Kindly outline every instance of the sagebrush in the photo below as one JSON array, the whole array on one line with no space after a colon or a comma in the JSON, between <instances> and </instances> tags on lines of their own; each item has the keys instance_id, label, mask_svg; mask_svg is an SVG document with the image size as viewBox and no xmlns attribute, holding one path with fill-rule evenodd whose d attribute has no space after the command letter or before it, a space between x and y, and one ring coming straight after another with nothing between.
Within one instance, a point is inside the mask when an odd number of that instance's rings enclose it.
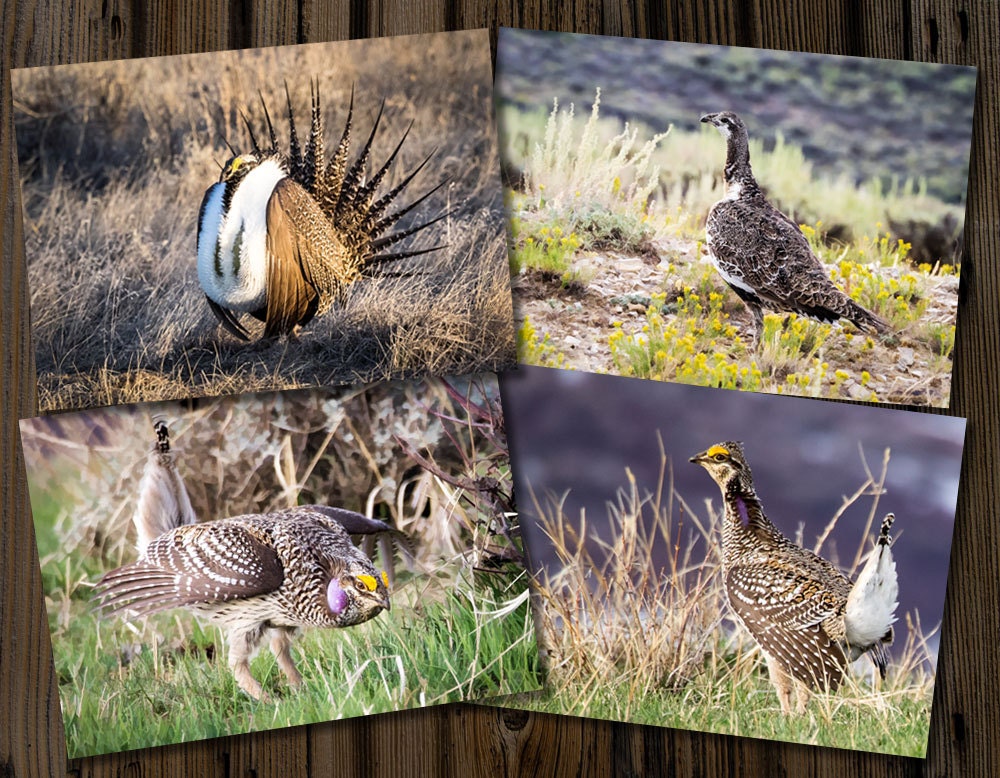
<instances>
[{"instance_id":1,"label":"sagebrush","mask_svg":"<svg viewBox=\"0 0 1000 778\"><path fill-rule=\"evenodd\" d=\"M569 108L554 107L547 117L504 104L498 117L506 167L521 172L505 195L512 226L512 249L519 357L524 362L745 390L931 405L946 405L950 391L952 350L957 311L961 208L930 196L921 182L861 182L815 174L799 148L779 137L771 149L751 141L755 172L777 206L794 216L835 283L852 298L892 323L892 335L875 340L847 325L829 325L777 314L767 316L761 351L751 350L742 330L750 314L706 260L703 242L706 214L723 193L724 144L704 132L657 132L599 116L600 92L585 123ZM913 243L929 225L944 238L915 249ZM626 270L640 257L647 271Z\"/></svg>"},{"instance_id":2,"label":"sagebrush","mask_svg":"<svg viewBox=\"0 0 1000 778\"><path fill-rule=\"evenodd\" d=\"M502 201L485 33L461 33L114 62L18 71L13 84L40 409L63 409L128 402L444 374L462 375L509 366L515 361ZM371 128L383 97L386 103L368 166L377 170L413 123L381 191L388 191L430 156L404 198L407 204L443 181L446 186L401 219L398 230L448 212L447 218L396 247L438 250L396 264L387 276L354 284L343 305L304 327L297 337L247 345L222 331L206 303L196 275L196 228L202 195L232 151L249 148L243 113L261 138L264 126L258 91L264 96L283 146L288 136L284 88L287 84L300 135L308 127L310 80L317 78L329 150L336 143L354 91L353 160Z\"/></svg>"}]
</instances>

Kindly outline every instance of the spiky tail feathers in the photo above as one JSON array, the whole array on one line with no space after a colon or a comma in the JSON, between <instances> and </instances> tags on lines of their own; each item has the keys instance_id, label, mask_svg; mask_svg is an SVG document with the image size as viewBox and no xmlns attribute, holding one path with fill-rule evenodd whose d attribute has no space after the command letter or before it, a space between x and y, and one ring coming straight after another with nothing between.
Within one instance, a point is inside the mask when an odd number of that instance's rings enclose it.
<instances>
[{"instance_id":1,"label":"spiky tail feathers","mask_svg":"<svg viewBox=\"0 0 1000 778\"><path fill-rule=\"evenodd\" d=\"M406 239L451 216L454 211L447 211L431 218L420 220L405 229L393 231L393 227L405 216L426 201L448 183L448 179L443 180L406 205L396 208L400 196L432 158L434 151L426 157L394 187L376 200L376 192L394 161L409 132L409 128L381 167L372 176L365 178L364 167L370 155L370 148L382 113L381 109L365 145L355 163L336 178L324 178L317 198L321 208L330 220L339 239L348 247L350 255L356 258L359 275L376 275L388 263L429 253L445 247L441 244L419 249L389 250Z\"/></svg>"},{"instance_id":2,"label":"spiky tail feathers","mask_svg":"<svg viewBox=\"0 0 1000 778\"><path fill-rule=\"evenodd\" d=\"M148 544L155 538L181 525L198 523L185 485L176 468L173 452L170 448L169 433L166 423L157 419L153 424L157 439L148 457L140 482L138 500L133 520L137 533L136 547L141 556Z\"/></svg>"},{"instance_id":3,"label":"spiky tail feathers","mask_svg":"<svg viewBox=\"0 0 1000 778\"><path fill-rule=\"evenodd\" d=\"M255 153L279 153L287 159L291 178L302 186L312 195L347 250L346 255L354 266L347 271L349 276L377 274L385 264L435 251L445 246L439 245L421 249L388 250L405 239L450 216L453 212L449 211L396 232L390 231L401 219L448 183L448 179L443 180L409 203L400 207L398 199L435 154L433 150L394 187L377 198L378 193L410 132L409 126L380 167L369 174L372 146L383 115L385 104L384 99L366 141L352 164L347 164L352 138L354 91L352 86L349 108L341 136L332 156L327 160L323 141L324 130L318 80L311 84L311 118L308 138L304 148L298 138L291 101L286 84L286 102L289 124L289 148L287 153L280 151L265 100L260 95L270 148L264 149L258 141L248 120L244 117Z\"/></svg>"},{"instance_id":4,"label":"spiky tail feathers","mask_svg":"<svg viewBox=\"0 0 1000 778\"><path fill-rule=\"evenodd\" d=\"M898 585L896 565L892 555L889 532L895 516L890 512L883 520L877 542L851 589L845 609L845 628L847 641L851 649L851 658L856 659L862 652L869 651L884 677L886 656L885 645L891 643L893 635L892 624L896 621L895 610L898 604Z\"/></svg>"}]
</instances>

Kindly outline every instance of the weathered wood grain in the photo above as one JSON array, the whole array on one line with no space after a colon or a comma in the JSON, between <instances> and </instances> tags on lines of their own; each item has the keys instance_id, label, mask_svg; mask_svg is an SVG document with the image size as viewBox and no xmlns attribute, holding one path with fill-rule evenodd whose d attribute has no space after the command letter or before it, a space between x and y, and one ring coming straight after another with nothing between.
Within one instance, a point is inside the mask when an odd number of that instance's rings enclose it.
<instances>
[{"instance_id":1,"label":"weathered wood grain","mask_svg":"<svg viewBox=\"0 0 1000 778\"><path fill-rule=\"evenodd\" d=\"M0 263L0 358L0 396L4 397L0 423L0 647L0 771L7 775L57 775L65 759L65 745L42 600L40 572L35 569L37 558L16 419L33 414L36 401L33 379L34 365L29 338L27 289L17 165L13 132L10 63L25 64L31 44L52 55L52 48L62 43L47 38L32 44L36 27L33 5L4 2L0 7L5 22L0 67L0 235L4 259Z\"/></svg>"},{"instance_id":2,"label":"weathered wood grain","mask_svg":"<svg viewBox=\"0 0 1000 778\"><path fill-rule=\"evenodd\" d=\"M301 5L298 42L311 42L341 40L360 36L351 36L351 30L352 12L349 3L325 3L318 0L303 0Z\"/></svg>"},{"instance_id":3,"label":"weathered wood grain","mask_svg":"<svg viewBox=\"0 0 1000 778\"><path fill-rule=\"evenodd\" d=\"M928 756L930 774L997 774L1000 768L997 745L987 745L985 733L1000 731L1000 693L972 693L987 667L996 667L1000 659L996 637L1000 632L1000 595L997 572L1000 557L993 533L997 511L998 458L990 455L1000 437L1000 393L997 386L1000 363L1000 330L997 325L1000 302L1000 270L995 259L1000 241L1000 191L996 181L1000 76L996 51L1000 28L996 4L914 2L908 19L914 59L972 65L979 68L959 315L960 323L956 339L952 410L968 418L966 448L949 577L949 597L942 627L941 656Z\"/></svg>"},{"instance_id":4,"label":"weathered wood grain","mask_svg":"<svg viewBox=\"0 0 1000 778\"><path fill-rule=\"evenodd\" d=\"M996 178L1000 132L1000 8L995 0L792 0L629 2L622 0L418 0L352 0L248 0L226 4L203 4L193 0L0 0L4 24L0 62L0 334L2 341L0 449L0 774L7 776L63 775L92 776L266 776L377 775L610 774L903 776L1000 775L1000 693L992 679L1000 660L1000 547L995 538L999 477L995 448L1000 437L1000 186ZM452 706L65 762L63 736L16 422L35 411L35 391L10 95L9 68L488 26L494 43L499 25L976 65L979 73L952 410L969 418L963 485L960 494L928 762L704 734L470 706Z\"/></svg>"},{"instance_id":5,"label":"weathered wood grain","mask_svg":"<svg viewBox=\"0 0 1000 778\"><path fill-rule=\"evenodd\" d=\"M615 759L613 730L622 727L611 722L538 714L480 706L461 705L451 708L450 736L453 746L449 762L449 775L491 776L498 775L556 775L567 771L589 776L601 777L616 774L649 774L644 771L633 771L623 762Z\"/></svg>"}]
</instances>

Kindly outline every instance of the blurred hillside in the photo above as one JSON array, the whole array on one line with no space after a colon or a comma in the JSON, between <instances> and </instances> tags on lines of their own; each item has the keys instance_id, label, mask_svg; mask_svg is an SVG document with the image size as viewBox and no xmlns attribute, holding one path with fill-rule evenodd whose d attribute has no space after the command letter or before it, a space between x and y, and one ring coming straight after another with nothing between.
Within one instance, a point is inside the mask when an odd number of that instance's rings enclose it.
<instances>
[{"instance_id":1,"label":"blurred hillside","mask_svg":"<svg viewBox=\"0 0 1000 778\"><path fill-rule=\"evenodd\" d=\"M786 142L799 146L819 174L850 176L854 181L923 179L929 193L951 204L965 203L976 78L975 68L718 46L525 31L502 30L496 80L498 105L512 104L523 110L549 111L556 96L562 106L573 102L582 114L590 106L596 86L602 89L602 115L647 124L651 133L663 131L670 124L681 130L697 130L701 114L729 109L744 115L751 133L771 148L779 132Z\"/></svg>"},{"instance_id":2,"label":"blurred hillside","mask_svg":"<svg viewBox=\"0 0 1000 778\"><path fill-rule=\"evenodd\" d=\"M608 522L607 502L614 502L617 489L628 485L626 467L634 474L641 494L655 491L660 463L658 432L669 460L674 488L699 516L704 517L706 500L720 508L719 489L702 469L688 462L689 457L722 440L743 440L758 492L769 518L789 537L801 529L810 548L843 503L866 480L865 463L878 477L885 448L891 449L884 494L879 500L877 518L892 510L896 515L894 552L900 575L900 615L917 608L926 635L939 623L943 610L965 423L960 419L854 405L523 366L504 377L501 388L507 419L516 490L529 554L533 565L552 565L551 541L538 530L532 493L543 503L548 494L564 497L565 515L576 520L585 510L589 531L606 537ZM861 540L872 498L865 496L847 510L824 546L823 555L847 566L851 563ZM672 551L664 545L662 559L653 561L658 569ZM897 637L902 641L906 629L901 620Z\"/></svg>"}]
</instances>

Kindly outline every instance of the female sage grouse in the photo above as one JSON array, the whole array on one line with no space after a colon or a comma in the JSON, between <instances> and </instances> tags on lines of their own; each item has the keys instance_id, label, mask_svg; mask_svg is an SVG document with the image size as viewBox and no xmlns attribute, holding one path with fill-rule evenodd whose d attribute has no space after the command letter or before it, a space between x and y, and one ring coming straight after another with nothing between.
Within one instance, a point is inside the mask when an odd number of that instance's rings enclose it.
<instances>
[{"instance_id":1,"label":"female sage grouse","mask_svg":"<svg viewBox=\"0 0 1000 778\"><path fill-rule=\"evenodd\" d=\"M228 662L239 687L255 699L269 699L251 672L249 661L266 637L278 665L293 687L303 682L290 653L291 641L299 626L346 627L362 623L390 608L388 580L352 542L349 534L401 533L390 525L347 510L321 505L309 505L198 523L170 449L166 424L156 422L157 441L147 461L139 489L139 501L133 518L137 531L138 560L105 574L98 584L97 595L103 612L143 615L178 607L187 608L228 631Z\"/></svg>"},{"instance_id":2,"label":"female sage grouse","mask_svg":"<svg viewBox=\"0 0 1000 778\"><path fill-rule=\"evenodd\" d=\"M862 329L882 333L889 331L889 324L854 301L834 285L796 223L778 210L766 199L751 171L747 129L738 115L729 111L704 115L700 120L714 125L727 140L727 157L724 172L727 193L710 211L706 224L707 242L711 260L722 277L748 307L752 315L752 345L757 348L762 328L764 307L780 312L792 312L829 322L846 319Z\"/></svg>"},{"instance_id":3,"label":"female sage grouse","mask_svg":"<svg viewBox=\"0 0 1000 778\"><path fill-rule=\"evenodd\" d=\"M385 234L398 220L445 184L445 180L402 209L388 212L397 197L429 160L430 154L395 187L376 199L376 194L409 132L409 128L381 168L365 180L372 142L382 116L384 100L367 141L353 165L348 165L354 98L353 89L345 127L332 159L326 162L318 86L313 86L310 134L303 149L297 137L290 96L286 93L289 128L289 150L280 150L265 102L260 97L269 138L267 147L260 146L246 117L252 151L232 157L222 169L219 181L207 189L200 208L198 232L198 278L212 310L228 331L246 341L250 335L237 316L245 312L264 322L264 338L289 333L325 311L342 296L349 284L385 263L435 251L439 246L418 250L386 252L389 247L448 216L443 214L403 231Z\"/></svg>"}]
</instances>

